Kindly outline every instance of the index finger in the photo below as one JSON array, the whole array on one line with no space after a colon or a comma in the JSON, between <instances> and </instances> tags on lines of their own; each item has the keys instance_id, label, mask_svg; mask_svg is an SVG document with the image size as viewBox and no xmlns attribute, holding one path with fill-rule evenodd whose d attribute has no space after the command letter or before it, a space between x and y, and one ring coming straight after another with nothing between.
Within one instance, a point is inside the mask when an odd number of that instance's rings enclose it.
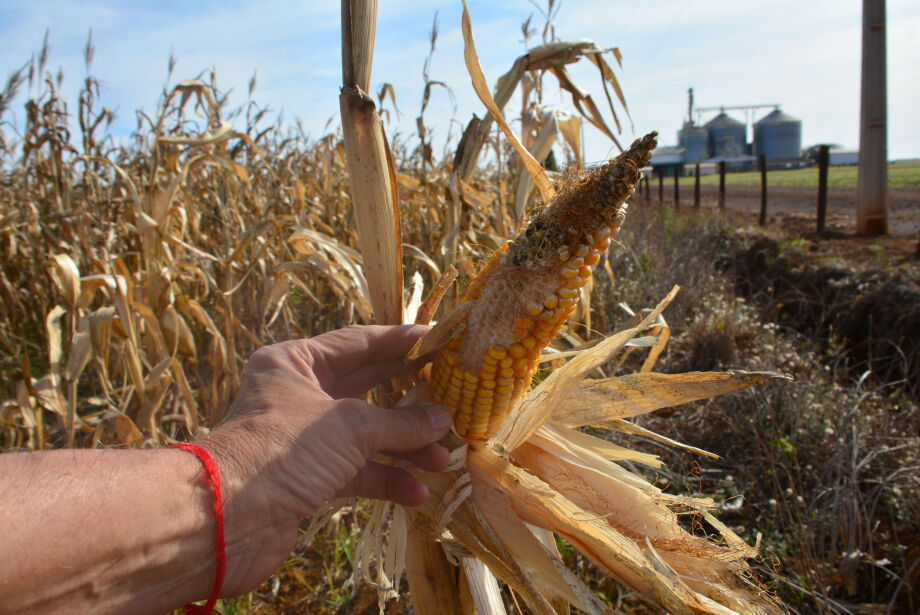
<instances>
[{"instance_id":1,"label":"index finger","mask_svg":"<svg viewBox=\"0 0 920 615\"><path fill-rule=\"evenodd\" d=\"M415 342L429 330L428 326L414 325L381 326L377 325L355 325L320 335L308 340L311 354L317 361L325 364L335 377L340 377L369 364L404 358Z\"/></svg>"}]
</instances>

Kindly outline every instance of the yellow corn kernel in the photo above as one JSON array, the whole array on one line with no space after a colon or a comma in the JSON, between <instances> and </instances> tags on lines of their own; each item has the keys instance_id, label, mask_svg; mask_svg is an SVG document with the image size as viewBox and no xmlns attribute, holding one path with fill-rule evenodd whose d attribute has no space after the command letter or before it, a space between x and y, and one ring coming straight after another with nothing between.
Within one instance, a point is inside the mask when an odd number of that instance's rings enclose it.
<instances>
[{"instance_id":1,"label":"yellow corn kernel","mask_svg":"<svg viewBox=\"0 0 920 615\"><path fill-rule=\"evenodd\" d=\"M565 286L570 289L578 289L584 284L584 280L576 276L567 282Z\"/></svg>"},{"instance_id":2,"label":"yellow corn kernel","mask_svg":"<svg viewBox=\"0 0 920 615\"><path fill-rule=\"evenodd\" d=\"M496 386L495 391L496 396L500 396L502 395L509 394L513 391L514 387L513 383L510 382L506 384L501 384Z\"/></svg>"},{"instance_id":3,"label":"yellow corn kernel","mask_svg":"<svg viewBox=\"0 0 920 615\"><path fill-rule=\"evenodd\" d=\"M577 268L566 268L561 271L562 276L567 279L571 279L577 276L578 272Z\"/></svg>"},{"instance_id":4,"label":"yellow corn kernel","mask_svg":"<svg viewBox=\"0 0 920 615\"><path fill-rule=\"evenodd\" d=\"M526 351L524 347L521 343L514 343L508 348L508 352L509 356L515 359L518 359L526 355Z\"/></svg>"},{"instance_id":5,"label":"yellow corn kernel","mask_svg":"<svg viewBox=\"0 0 920 615\"><path fill-rule=\"evenodd\" d=\"M577 297L577 291L567 285L560 286L557 290L557 295L564 299L571 299Z\"/></svg>"}]
</instances>

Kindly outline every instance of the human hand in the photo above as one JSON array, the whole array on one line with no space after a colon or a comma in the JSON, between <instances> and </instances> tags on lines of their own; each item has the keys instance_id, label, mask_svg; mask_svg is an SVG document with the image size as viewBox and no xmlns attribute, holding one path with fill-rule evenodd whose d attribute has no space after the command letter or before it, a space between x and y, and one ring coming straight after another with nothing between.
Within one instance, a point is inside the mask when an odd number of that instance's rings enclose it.
<instances>
[{"instance_id":1,"label":"human hand","mask_svg":"<svg viewBox=\"0 0 920 615\"><path fill-rule=\"evenodd\" d=\"M298 523L331 498L350 495L389 500L408 506L424 503L428 490L405 470L369 461L377 452L385 452L430 471L440 471L449 463L447 450L435 443L448 432L452 420L448 409L436 406L381 409L354 398L400 373L406 352L428 328L416 326L354 326L315 337L264 347L253 354L244 373L242 385L224 421L201 442L216 459L229 494L225 505L228 565L225 593L233 596L253 588L281 564L294 545Z\"/></svg>"}]
</instances>

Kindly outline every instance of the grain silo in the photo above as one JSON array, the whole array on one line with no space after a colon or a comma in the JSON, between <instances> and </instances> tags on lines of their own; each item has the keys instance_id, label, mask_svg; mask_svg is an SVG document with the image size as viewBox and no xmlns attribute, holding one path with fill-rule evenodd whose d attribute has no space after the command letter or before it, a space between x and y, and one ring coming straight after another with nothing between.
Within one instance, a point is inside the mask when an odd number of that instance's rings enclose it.
<instances>
[{"instance_id":1,"label":"grain silo","mask_svg":"<svg viewBox=\"0 0 920 615\"><path fill-rule=\"evenodd\" d=\"M681 130L678 134L679 144L683 146L685 151L684 158L686 164L694 164L709 157L709 134L706 128L686 122Z\"/></svg>"},{"instance_id":2,"label":"grain silo","mask_svg":"<svg viewBox=\"0 0 920 615\"><path fill-rule=\"evenodd\" d=\"M730 117L723 111L704 126L708 132L709 148L713 157L730 159L747 155L746 138L746 124Z\"/></svg>"},{"instance_id":3,"label":"grain silo","mask_svg":"<svg viewBox=\"0 0 920 615\"><path fill-rule=\"evenodd\" d=\"M754 124L754 155L764 154L768 160L783 159L795 159L801 157L802 141L802 122L784 113L777 108L772 112Z\"/></svg>"}]
</instances>

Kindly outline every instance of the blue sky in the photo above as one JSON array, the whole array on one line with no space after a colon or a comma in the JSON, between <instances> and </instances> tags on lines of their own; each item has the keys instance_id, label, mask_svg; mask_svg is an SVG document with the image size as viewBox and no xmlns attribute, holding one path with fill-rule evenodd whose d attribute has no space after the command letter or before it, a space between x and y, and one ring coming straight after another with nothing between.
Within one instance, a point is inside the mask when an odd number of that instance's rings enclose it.
<instances>
[{"instance_id":1,"label":"blue sky","mask_svg":"<svg viewBox=\"0 0 920 615\"><path fill-rule=\"evenodd\" d=\"M775 0L768 2L729 0L564 0L556 19L556 35L563 40L589 38L605 47L620 46L624 70L617 69L629 106L635 131L626 122L622 140L627 141L651 129L660 130L664 143L672 143L686 111L686 89L692 86L699 106L780 103L784 111L803 121L803 145L829 141L851 148L858 147L861 3L856 0ZM40 48L46 27L50 29L51 69L64 68L64 94L72 102L85 74L82 52L90 26L97 49L92 73L104 83L102 104L118 109L115 131L125 134L135 126L135 108L152 113L165 80L170 51L178 58L173 84L214 66L222 89L233 88L232 104L244 103L250 75L259 73L254 99L276 110L284 109L287 118L299 117L313 138L323 136L330 118L336 126L340 78L339 2L140 2L101 0L5 0L0 6L0 79L25 62ZM455 138L472 113L483 114L463 65L459 1L380 1L372 90L387 82L394 84L402 119L387 129L412 138L422 93L422 71L433 15L438 11L441 32L429 75L450 85L456 98L456 115L446 92L435 89L425 120L434 130L436 152L440 150L451 126ZM920 4L914 0L888 0L889 158L920 158ZM535 26L543 23L534 5L525 1L469 1L476 42L487 79L493 84L525 50L520 25L533 12ZM570 69L576 81L607 111L596 69L584 62ZM599 160L612 153L611 144L593 130L586 130L587 160ZM569 99L550 87L545 102L571 109ZM517 115L518 108L513 100L506 114Z\"/></svg>"}]
</instances>

